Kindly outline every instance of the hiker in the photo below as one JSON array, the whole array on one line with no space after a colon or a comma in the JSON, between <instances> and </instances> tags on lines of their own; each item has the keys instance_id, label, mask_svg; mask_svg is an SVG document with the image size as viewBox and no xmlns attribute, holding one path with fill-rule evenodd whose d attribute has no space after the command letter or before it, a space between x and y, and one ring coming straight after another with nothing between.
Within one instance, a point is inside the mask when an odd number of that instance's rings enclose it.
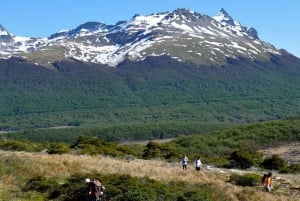
<instances>
[{"instance_id":1,"label":"hiker","mask_svg":"<svg viewBox=\"0 0 300 201\"><path fill-rule=\"evenodd\" d=\"M194 163L196 170L196 171L200 171L202 164L200 158L201 157L197 157L197 158Z\"/></svg>"},{"instance_id":2,"label":"hiker","mask_svg":"<svg viewBox=\"0 0 300 201\"><path fill-rule=\"evenodd\" d=\"M102 197L104 196L103 192L105 188L102 184L102 182L100 180L96 179L95 178L92 182L88 177L86 180L85 178L85 183L87 184L88 188L88 196L87 201L96 201L100 200L101 195Z\"/></svg>"},{"instance_id":3,"label":"hiker","mask_svg":"<svg viewBox=\"0 0 300 201\"><path fill-rule=\"evenodd\" d=\"M263 176L265 177L263 181L263 185L265 189L266 192L270 192L271 191L272 177L272 173L270 172L266 175Z\"/></svg>"},{"instance_id":4,"label":"hiker","mask_svg":"<svg viewBox=\"0 0 300 201\"><path fill-rule=\"evenodd\" d=\"M182 157L182 164L183 170L187 170L188 157L186 155Z\"/></svg>"}]
</instances>

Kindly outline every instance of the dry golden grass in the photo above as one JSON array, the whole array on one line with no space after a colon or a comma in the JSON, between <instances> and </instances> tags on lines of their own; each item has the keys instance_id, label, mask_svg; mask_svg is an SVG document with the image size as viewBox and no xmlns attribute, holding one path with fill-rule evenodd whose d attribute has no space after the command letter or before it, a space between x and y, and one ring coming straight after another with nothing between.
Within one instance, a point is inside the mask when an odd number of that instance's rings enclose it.
<instances>
[{"instance_id":1,"label":"dry golden grass","mask_svg":"<svg viewBox=\"0 0 300 201\"><path fill-rule=\"evenodd\" d=\"M62 179L62 181L71 175L77 173L93 173L110 174L114 173L121 174L128 174L137 177L142 177L146 176L150 178L164 182L175 181L183 181L193 183L199 183L203 184L208 183L218 186L226 191L229 196L234 200L247 200L263 201L267 200L278 201L293 201L300 200L300 197L293 198L285 193L264 193L260 187L254 188L248 188L235 186L227 182L230 173L225 173L215 172L204 169L197 173L191 165L187 171L183 171L179 163L168 163L163 161L151 160L143 160L139 159L131 160L125 160L103 156L73 155L66 154L62 155L51 155L40 153L14 152L6 152L0 151L0 156L2 160L14 160L17 167L13 167L19 170L12 175L2 175L0 183L0 195L5 192L5 186L10 185L15 185L14 180L18 177L30 177L40 175Z\"/></svg>"}]
</instances>

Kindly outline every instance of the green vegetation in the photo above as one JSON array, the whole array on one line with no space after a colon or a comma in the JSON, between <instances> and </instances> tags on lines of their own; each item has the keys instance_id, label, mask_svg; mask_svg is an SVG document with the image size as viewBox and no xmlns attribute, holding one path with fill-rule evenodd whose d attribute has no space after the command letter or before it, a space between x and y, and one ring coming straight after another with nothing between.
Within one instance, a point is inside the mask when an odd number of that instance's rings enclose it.
<instances>
[{"instance_id":1,"label":"green vegetation","mask_svg":"<svg viewBox=\"0 0 300 201\"><path fill-rule=\"evenodd\" d=\"M71 153L71 149L65 144L60 143L56 143L54 144L50 144L48 150L47 149L48 154L56 154Z\"/></svg>"},{"instance_id":2,"label":"green vegetation","mask_svg":"<svg viewBox=\"0 0 300 201\"><path fill-rule=\"evenodd\" d=\"M128 148L125 146L119 145L115 143L105 141L100 139L96 137L82 136L80 136L77 140L71 147L77 150L78 153L81 154L97 155L98 154L114 156L136 155L138 154L136 153L135 153L133 149Z\"/></svg>"},{"instance_id":3,"label":"green vegetation","mask_svg":"<svg viewBox=\"0 0 300 201\"><path fill-rule=\"evenodd\" d=\"M24 190L31 193L34 191L46 197L46 199L50 199L54 201L66 201L70 200L75 201L79 201L86 200L87 188L84 183L84 178L91 178L89 177L101 178L107 190L105 194L108 200L130 200L135 201L158 200L175 201L173 200L210 201L218 200L223 201L227 201L232 200L226 194L220 198L218 194L224 191L220 188L213 185L196 185L180 182L163 183L146 177L142 178L131 177L130 175L119 175L115 174L111 175L92 175L76 174L78 175L73 175L63 184L59 184L56 180L40 177L41 176L28 179L23 189ZM215 193L217 189L218 193Z\"/></svg>"},{"instance_id":4,"label":"green vegetation","mask_svg":"<svg viewBox=\"0 0 300 201\"><path fill-rule=\"evenodd\" d=\"M49 68L29 64L23 61L13 59L0 61L0 131L19 131L13 133L1 134L0 149L5 150L36 152L46 151L50 154L62 154L67 153L96 155L100 154L129 159L137 158L176 161L184 154L188 154L191 161L199 155L204 164L211 164L223 167L236 167L242 169L263 164L264 168L275 168L287 173L299 173L299 165L286 165L282 159L274 157L263 161L258 149L287 143L300 141L300 118L266 122L265 121L299 115L300 100L298 95L300 90L300 79L299 60L295 58L281 58L273 56L268 64L241 59L229 61L228 66L197 66L187 63L180 63L166 57L149 58L137 63L127 61L115 68L77 62L57 62ZM106 195L112 200L206 200L232 200L232 195L226 193L228 189L211 183L203 184L179 181L163 182L144 177L136 177L118 174L93 174L85 169L81 170L82 164L70 156L70 160L63 158L61 163L44 161L40 164L32 163L32 159L20 157L16 158L0 158L0 176L9 186L1 185L0 200L58 200L62 201L73 200L84 200L85 185L82 180L86 177L100 177L108 188ZM231 175L230 181L236 185L245 186L257 185L258 175ZM120 145L115 142L148 139L162 139L178 137L169 143L160 144L151 141L146 145ZM244 200L254 192L250 192L237 194ZM58 174L50 172L56 168L67 172ZM22 189L9 189L10 186L18 186ZM261 121L266 123L248 124ZM49 129L58 126L70 126L57 128ZM18 177L18 181L11 180Z\"/></svg>"},{"instance_id":5,"label":"green vegetation","mask_svg":"<svg viewBox=\"0 0 300 201\"><path fill-rule=\"evenodd\" d=\"M62 126L72 126L97 135L105 139L120 140L149 139L155 139L175 137L181 134L205 133L237 124L279 119L299 114L300 100L298 96L300 88L300 79L299 60L293 57L274 57L268 62L263 63L256 61L250 61L242 58L228 61L228 66L195 66L190 63L181 63L166 57L152 57L140 62L134 62L126 61L114 68L93 64L88 64L76 61L68 62L55 62L51 68L28 64L24 61L13 59L0 61L0 130L7 131L15 131ZM77 138L82 132L75 129L72 140ZM48 139L54 142L59 142L54 139Z\"/></svg>"},{"instance_id":6,"label":"green vegetation","mask_svg":"<svg viewBox=\"0 0 300 201\"><path fill-rule=\"evenodd\" d=\"M43 148L42 144L36 145L38 144L33 144L32 142L28 142L15 140L7 140L3 141L0 141L0 149L3 150L23 151L31 152L35 152L42 151Z\"/></svg>"},{"instance_id":7,"label":"green vegetation","mask_svg":"<svg viewBox=\"0 0 300 201\"><path fill-rule=\"evenodd\" d=\"M158 158L162 158L168 160L172 160L180 158L182 154L180 152L176 147L165 145L161 145L157 143L153 142L149 142L146 146L143 152L142 157L146 159Z\"/></svg>"},{"instance_id":8,"label":"green vegetation","mask_svg":"<svg viewBox=\"0 0 300 201\"><path fill-rule=\"evenodd\" d=\"M114 142L109 142L95 136L81 135L72 143L37 143L3 139L0 143L0 149L26 151L41 151L46 148L49 154L61 154L66 153L95 155L102 154L124 159L123 163L129 163L136 158L153 159L162 159L173 162L178 160L183 154L187 154L192 161L196 156L200 156L204 164L213 164L225 167L233 167L243 169L253 166L278 170L282 173L289 173L298 174L300 169L298 164L287 165L286 161L275 155L262 161L262 154L257 152L258 148L274 146L290 142L300 141L300 119L295 119L285 120L251 124L205 134L192 136L181 136L167 143L158 143L151 141L145 145L121 145ZM52 166L67 172L58 174L53 173L49 175L43 173L48 172L45 168L52 163L45 161L43 165L34 164L39 171L31 172L33 164L29 157L13 157L8 161L9 155L0 159L0 177L7 179L6 175L13 175L18 178L18 183L19 190L4 189L0 199L17 198L22 201L33 200L37 201L50 200L56 201L85 200L87 190L83 178L101 178L107 189L105 195L110 200L196 200L211 201L216 200L227 201L234 200L233 196L253 197L248 200L256 200L257 187L260 185L261 175L255 174L231 174L228 181L232 185L248 187L238 194L228 192L228 186L218 185L214 183L192 183L174 180L168 182L151 179L147 177L137 177L121 174L94 173L77 169L83 166L72 158L68 159L63 154L63 161L57 162L54 157ZM212 173L205 172L202 176ZM155 166L149 165L150 170ZM119 163L113 167L119 167Z\"/></svg>"},{"instance_id":9,"label":"green vegetation","mask_svg":"<svg viewBox=\"0 0 300 201\"><path fill-rule=\"evenodd\" d=\"M266 169L271 170L279 170L283 169L287 167L287 162L283 159L281 158L277 155L272 155L272 157L267 158L262 162L262 166Z\"/></svg>"},{"instance_id":10,"label":"green vegetation","mask_svg":"<svg viewBox=\"0 0 300 201\"><path fill-rule=\"evenodd\" d=\"M286 167L280 170L281 173L287 173L296 174L298 173L299 175L300 171L300 164L292 164L288 166L284 166Z\"/></svg>"},{"instance_id":11,"label":"green vegetation","mask_svg":"<svg viewBox=\"0 0 300 201\"><path fill-rule=\"evenodd\" d=\"M49 153L70 153L95 155L100 154L118 157L132 157L148 159L163 159L169 161L178 161L183 154L188 154L191 159L200 156L202 161L207 164L212 164L223 167L232 168L246 169L252 166L261 166L266 169L273 169L288 172L298 171L297 167L288 169L286 161L276 156L269 158L263 160L262 153L258 152L259 149L300 141L300 119L290 119L288 120L274 121L262 123L256 123L248 125L239 126L232 128L199 135L185 136L181 136L167 143L158 143L150 141L145 145L122 145L115 142L105 140L96 135L80 135L71 143L66 144L61 142L64 138L57 140L61 143L41 143L11 140L0 141L0 148L6 150L40 151L47 149ZM9 134L10 138L16 134ZM41 141L36 139L33 141ZM59 136L66 136L64 134Z\"/></svg>"},{"instance_id":12,"label":"green vegetation","mask_svg":"<svg viewBox=\"0 0 300 201\"><path fill-rule=\"evenodd\" d=\"M230 162L230 167L235 168L242 169L246 169L252 167L250 166L254 166L255 162L254 162L256 158L257 159L256 155L257 155L254 151L254 155L249 152L250 151L238 150L240 151L235 151L232 153L231 154L229 158Z\"/></svg>"},{"instance_id":13,"label":"green vegetation","mask_svg":"<svg viewBox=\"0 0 300 201\"><path fill-rule=\"evenodd\" d=\"M152 140L157 139L172 138L184 134L199 133L196 131L200 130L202 132L208 132L220 129L226 127L230 127L231 124L225 125L220 123L216 124L206 124L202 123L190 122L183 123L169 122L171 123L151 124L126 125L114 126L103 126L102 128L88 127L70 127L66 128L46 129L32 129L5 134L2 135L8 139L25 140L33 142L51 142L55 143L60 142L73 143L79 136L84 135L97 136L108 141L130 141L147 139Z\"/></svg>"},{"instance_id":14,"label":"green vegetation","mask_svg":"<svg viewBox=\"0 0 300 201\"><path fill-rule=\"evenodd\" d=\"M300 142L300 121L296 119L290 119L292 120L274 121L263 123L256 123L248 125L240 126L233 128L200 135L186 136L182 136L172 141L169 145L177 147L183 153L193 153L194 157L198 155L202 157L207 163L213 163L218 162L218 158L222 157L228 158L235 151L240 150L247 151L251 160L256 163L260 156L255 153L258 149L275 146L292 142Z\"/></svg>"},{"instance_id":15,"label":"green vegetation","mask_svg":"<svg viewBox=\"0 0 300 201\"><path fill-rule=\"evenodd\" d=\"M261 175L253 174L251 173L247 173L242 175L236 174L232 174L230 177L230 182L236 184L234 185L245 186L256 186L260 185L261 181Z\"/></svg>"}]
</instances>

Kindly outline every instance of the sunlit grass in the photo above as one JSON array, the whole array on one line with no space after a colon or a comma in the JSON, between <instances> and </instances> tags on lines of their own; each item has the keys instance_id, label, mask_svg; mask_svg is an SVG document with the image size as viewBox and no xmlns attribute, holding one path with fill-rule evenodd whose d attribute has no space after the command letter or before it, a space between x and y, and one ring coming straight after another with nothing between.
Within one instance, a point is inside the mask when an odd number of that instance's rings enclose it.
<instances>
[{"instance_id":1,"label":"sunlit grass","mask_svg":"<svg viewBox=\"0 0 300 201\"><path fill-rule=\"evenodd\" d=\"M191 164L187 171L183 171L179 162L171 163L158 160L140 160L142 159L129 160L114 158L103 156L73 155L69 154L59 155L50 155L42 153L12 152L6 152L0 151L0 166L2 170L0 185L0 200L41 200L41 198L33 192L22 192L21 187L23 182L28 178L36 176L42 176L64 181L70 176L78 173L95 174L128 174L135 177L147 177L167 183L174 181L181 181L190 183L209 184L217 186L225 190L226 194L234 200L248 200L263 201L268 200L277 201L300 200L300 198L292 198L284 193L267 193L263 192L261 187L241 187L233 185L227 182L230 173L215 172L203 169L199 172L195 171ZM19 196L23 199L9 198L10 194L15 196Z\"/></svg>"}]
</instances>

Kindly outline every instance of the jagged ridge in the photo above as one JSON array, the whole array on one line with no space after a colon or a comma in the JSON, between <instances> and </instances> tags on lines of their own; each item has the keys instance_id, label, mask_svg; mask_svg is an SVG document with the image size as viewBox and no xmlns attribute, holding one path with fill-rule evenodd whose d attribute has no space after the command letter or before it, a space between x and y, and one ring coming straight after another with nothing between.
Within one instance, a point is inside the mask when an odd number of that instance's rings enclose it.
<instances>
[{"instance_id":1,"label":"jagged ridge","mask_svg":"<svg viewBox=\"0 0 300 201\"><path fill-rule=\"evenodd\" d=\"M87 62L106 64L114 67L127 58L133 61L142 60L148 56L167 55L180 61L189 61L196 64L221 65L226 64L228 58L246 57L255 60L264 60L269 59L271 54L282 54L282 52L271 45L259 39L257 32L254 28L249 28L236 21L222 8L216 17L211 17L186 9L178 9L172 12L158 13L145 16L135 15L130 21L121 21L114 25L108 25L97 22L88 22L79 26L72 30L59 32L52 35L47 38L38 38L18 37L7 31L1 25L0 30L0 39L1 45L0 58L6 58L17 55L26 57L29 61L47 66L55 61L71 58Z\"/></svg>"}]
</instances>

